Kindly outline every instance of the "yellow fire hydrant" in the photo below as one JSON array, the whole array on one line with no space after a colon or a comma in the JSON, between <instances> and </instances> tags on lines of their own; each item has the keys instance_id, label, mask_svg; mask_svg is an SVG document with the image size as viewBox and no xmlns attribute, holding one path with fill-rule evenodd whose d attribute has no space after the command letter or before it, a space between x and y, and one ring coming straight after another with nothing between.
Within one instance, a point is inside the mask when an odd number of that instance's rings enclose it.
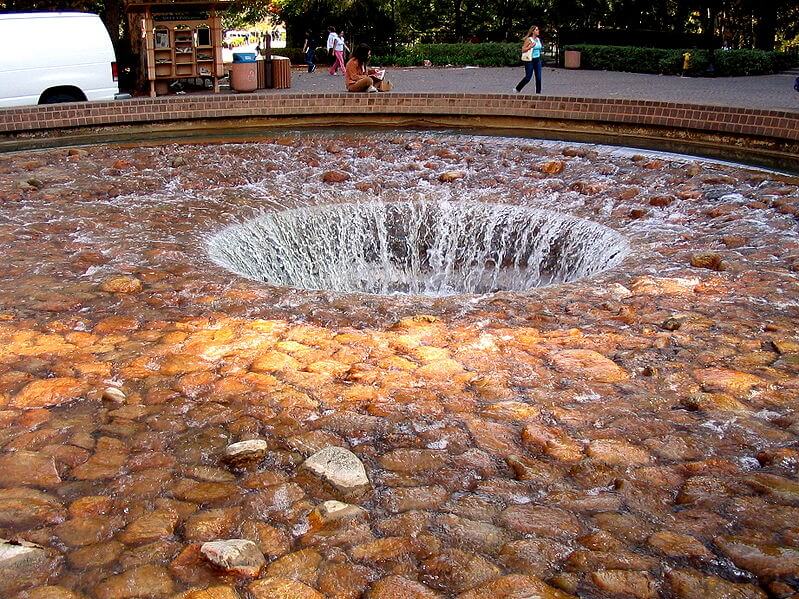
<instances>
[{"instance_id":1,"label":"yellow fire hydrant","mask_svg":"<svg viewBox=\"0 0 799 599\"><path fill-rule=\"evenodd\" d=\"M685 77L689 71L691 67L693 57L691 52L684 52L683 57L682 76Z\"/></svg>"}]
</instances>

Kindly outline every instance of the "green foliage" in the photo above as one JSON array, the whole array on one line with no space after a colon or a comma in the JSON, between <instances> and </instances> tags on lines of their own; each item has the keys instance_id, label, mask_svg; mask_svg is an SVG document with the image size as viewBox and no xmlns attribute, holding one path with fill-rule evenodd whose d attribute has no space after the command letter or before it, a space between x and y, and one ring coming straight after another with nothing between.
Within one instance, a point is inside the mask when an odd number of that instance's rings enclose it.
<instances>
[{"instance_id":1,"label":"green foliage","mask_svg":"<svg viewBox=\"0 0 799 599\"><path fill-rule=\"evenodd\" d=\"M480 43L478 44L417 44L398 48L395 55L377 48L373 54L372 63L384 65L407 66L415 66L422 65L425 60L429 60L433 66L481 66L485 67L514 66L520 64L520 43Z\"/></svg>"},{"instance_id":2,"label":"green foliage","mask_svg":"<svg viewBox=\"0 0 799 599\"><path fill-rule=\"evenodd\" d=\"M686 52L691 54L687 74L697 76L709 74L712 61L714 67L713 74L720 76L740 76L769 74L787 69L795 62L795 58L783 53L747 49L717 50L713 51L696 49L673 50L649 48L613 46L575 45L567 46L564 50L576 50L581 52L581 67L585 69L673 75L683 73L683 56Z\"/></svg>"}]
</instances>

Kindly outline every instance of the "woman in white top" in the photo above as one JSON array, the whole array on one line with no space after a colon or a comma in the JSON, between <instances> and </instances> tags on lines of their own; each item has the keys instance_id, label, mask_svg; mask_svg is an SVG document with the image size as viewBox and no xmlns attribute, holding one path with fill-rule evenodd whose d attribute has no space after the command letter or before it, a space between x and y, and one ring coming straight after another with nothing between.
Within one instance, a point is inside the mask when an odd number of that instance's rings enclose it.
<instances>
[{"instance_id":1,"label":"woman in white top","mask_svg":"<svg viewBox=\"0 0 799 599\"><path fill-rule=\"evenodd\" d=\"M344 52L349 50L345 43L343 36L343 30L340 35L333 33L335 36L333 40L333 48L335 59L329 70L329 75L335 75L340 68L343 76L346 74L346 70L344 62Z\"/></svg>"},{"instance_id":2,"label":"woman in white top","mask_svg":"<svg viewBox=\"0 0 799 599\"><path fill-rule=\"evenodd\" d=\"M533 77L535 74L536 90L536 94L541 94L542 66L542 61L541 56L542 44L539 35L539 28L536 26L532 26L525 37L523 42L521 59L525 67L525 76L514 88L514 93L519 93Z\"/></svg>"}]
</instances>

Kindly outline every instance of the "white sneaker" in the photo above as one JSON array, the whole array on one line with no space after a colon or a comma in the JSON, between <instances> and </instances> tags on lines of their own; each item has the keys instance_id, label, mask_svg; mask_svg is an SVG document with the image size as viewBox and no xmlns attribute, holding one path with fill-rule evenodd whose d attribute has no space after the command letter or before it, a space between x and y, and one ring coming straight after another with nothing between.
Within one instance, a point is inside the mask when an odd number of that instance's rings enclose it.
<instances>
[{"instance_id":1,"label":"white sneaker","mask_svg":"<svg viewBox=\"0 0 799 599\"><path fill-rule=\"evenodd\" d=\"M516 94L520 93L519 90L515 87L513 87L511 93Z\"/></svg>"},{"instance_id":2,"label":"white sneaker","mask_svg":"<svg viewBox=\"0 0 799 599\"><path fill-rule=\"evenodd\" d=\"M373 86L369 86L366 91L370 93L377 92L378 92L378 90L377 88Z\"/></svg>"}]
</instances>

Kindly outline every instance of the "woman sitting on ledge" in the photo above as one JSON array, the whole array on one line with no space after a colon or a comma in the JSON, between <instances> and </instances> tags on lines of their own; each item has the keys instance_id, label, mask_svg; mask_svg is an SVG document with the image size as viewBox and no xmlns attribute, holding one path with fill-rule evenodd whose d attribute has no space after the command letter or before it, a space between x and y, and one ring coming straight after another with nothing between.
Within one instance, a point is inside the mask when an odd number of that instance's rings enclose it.
<instances>
[{"instance_id":1,"label":"woman sitting on ledge","mask_svg":"<svg viewBox=\"0 0 799 599\"><path fill-rule=\"evenodd\" d=\"M367 92L388 91L383 80L384 71L369 68L368 64L371 54L371 50L367 44L360 44L354 50L352 56L346 65L345 75L346 79L347 90L351 92Z\"/></svg>"}]
</instances>

